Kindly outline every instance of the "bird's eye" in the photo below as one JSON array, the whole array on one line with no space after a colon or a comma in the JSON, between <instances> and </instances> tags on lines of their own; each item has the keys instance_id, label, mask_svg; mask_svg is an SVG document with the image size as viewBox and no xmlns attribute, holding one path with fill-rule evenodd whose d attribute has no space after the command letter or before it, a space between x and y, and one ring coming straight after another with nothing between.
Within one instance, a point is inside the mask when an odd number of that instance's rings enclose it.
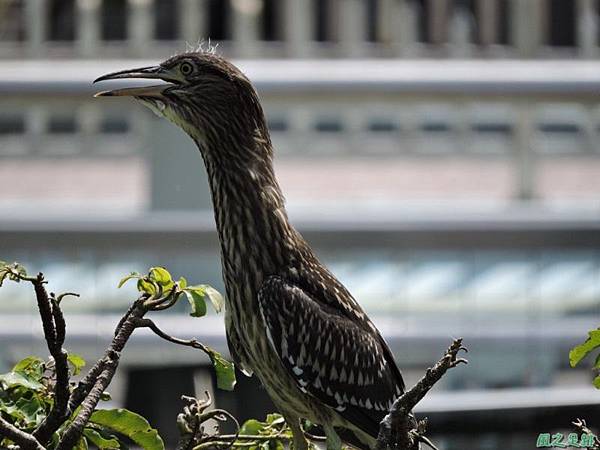
<instances>
[{"instance_id":1,"label":"bird's eye","mask_svg":"<svg viewBox=\"0 0 600 450\"><path fill-rule=\"evenodd\" d=\"M180 66L180 71L182 75L186 76L190 75L193 71L194 69L191 63L187 62L183 62Z\"/></svg>"}]
</instances>

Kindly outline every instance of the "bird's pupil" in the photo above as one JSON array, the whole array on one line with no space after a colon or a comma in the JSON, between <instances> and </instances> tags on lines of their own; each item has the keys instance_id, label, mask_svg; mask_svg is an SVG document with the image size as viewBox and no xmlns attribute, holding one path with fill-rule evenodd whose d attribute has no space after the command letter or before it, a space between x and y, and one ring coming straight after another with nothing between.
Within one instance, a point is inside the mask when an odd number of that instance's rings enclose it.
<instances>
[{"instance_id":1,"label":"bird's pupil","mask_svg":"<svg viewBox=\"0 0 600 450\"><path fill-rule=\"evenodd\" d=\"M189 63L185 63L181 66L181 70L184 75L191 73L192 69L190 64Z\"/></svg>"}]
</instances>

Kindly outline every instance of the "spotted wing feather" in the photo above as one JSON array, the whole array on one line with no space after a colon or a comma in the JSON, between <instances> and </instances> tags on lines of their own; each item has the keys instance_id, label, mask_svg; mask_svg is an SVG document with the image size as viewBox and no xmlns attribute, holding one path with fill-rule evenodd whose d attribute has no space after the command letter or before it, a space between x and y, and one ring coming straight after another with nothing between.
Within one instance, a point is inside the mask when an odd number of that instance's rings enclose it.
<instances>
[{"instance_id":1,"label":"spotted wing feather","mask_svg":"<svg viewBox=\"0 0 600 450\"><path fill-rule=\"evenodd\" d=\"M300 389L304 392L315 397L338 412L341 416L373 437L377 436L379 422L387 412L393 401L404 389L403 381L386 344L371 323L350 317L342 311L320 302L300 288L274 275L266 281L259 293L259 304L271 345L279 355L283 365L295 379Z\"/></svg>"}]
</instances>

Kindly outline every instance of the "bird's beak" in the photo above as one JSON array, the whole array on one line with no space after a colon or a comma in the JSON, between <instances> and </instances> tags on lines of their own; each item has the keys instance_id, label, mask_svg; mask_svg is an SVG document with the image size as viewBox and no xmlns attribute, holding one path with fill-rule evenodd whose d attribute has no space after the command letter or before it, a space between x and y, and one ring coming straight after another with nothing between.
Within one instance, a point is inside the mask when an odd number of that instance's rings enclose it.
<instances>
[{"instance_id":1,"label":"bird's beak","mask_svg":"<svg viewBox=\"0 0 600 450\"><path fill-rule=\"evenodd\" d=\"M146 67L115 72L104 75L94 80L94 83L107 80L126 79L157 79L172 83L178 83L178 80L170 76L167 70L160 66ZM107 96L123 96L146 97L163 98L163 91L173 84L161 84L157 85L138 87L131 87L99 92L94 95L94 97Z\"/></svg>"}]
</instances>

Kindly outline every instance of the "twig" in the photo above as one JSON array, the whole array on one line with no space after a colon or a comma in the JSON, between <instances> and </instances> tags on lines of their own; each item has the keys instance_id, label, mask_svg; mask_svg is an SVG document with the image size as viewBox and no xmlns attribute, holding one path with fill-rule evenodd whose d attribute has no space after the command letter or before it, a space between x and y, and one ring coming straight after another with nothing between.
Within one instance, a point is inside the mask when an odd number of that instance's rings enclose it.
<instances>
[{"instance_id":1,"label":"twig","mask_svg":"<svg viewBox=\"0 0 600 450\"><path fill-rule=\"evenodd\" d=\"M181 345L186 346L192 347L203 351L208 354L210 352L209 348L200 342L195 339L186 340L178 338L171 336L160 329L151 319L145 318L140 318L135 320L136 327L143 327L151 329L156 335L170 342Z\"/></svg>"},{"instance_id":2,"label":"twig","mask_svg":"<svg viewBox=\"0 0 600 450\"><path fill-rule=\"evenodd\" d=\"M274 439L280 439L286 441L294 439L290 436L286 436L281 434L269 435L241 435L243 434L238 435L234 435L228 434L230 435L219 435L215 438L222 439L232 439L260 441L268 441Z\"/></svg>"},{"instance_id":3,"label":"twig","mask_svg":"<svg viewBox=\"0 0 600 450\"><path fill-rule=\"evenodd\" d=\"M152 307L153 312L154 311L159 311L167 309L173 306L178 300L181 294L181 292L179 293L175 293L167 300L169 301L162 302Z\"/></svg>"},{"instance_id":4,"label":"twig","mask_svg":"<svg viewBox=\"0 0 600 450\"><path fill-rule=\"evenodd\" d=\"M20 430L2 418L0 416L0 438L5 437L11 440L20 447L21 450L45 450L41 443L31 435L25 432Z\"/></svg>"},{"instance_id":5,"label":"twig","mask_svg":"<svg viewBox=\"0 0 600 450\"><path fill-rule=\"evenodd\" d=\"M182 292L177 292L178 286L176 283L168 292L168 293L163 296L162 286L158 285L159 291L154 298L147 299L144 305L148 310L158 310L165 309L171 306L176 303ZM165 306L165 304L168 305L170 306Z\"/></svg>"},{"instance_id":6,"label":"twig","mask_svg":"<svg viewBox=\"0 0 600 450\"><path fill-rule=\"evenodd\" d=\"M68 416L67 407L70 395L69 384L69 374L67 358L67 353L62 347L65 338L66 328L64 317L57 301L53 295L49 296L44 286L45 282L44 275L40 273L34 278L28 280L33 284L43 328L45 338L49 352L55 363L54 403L51 410L43 421L33 433L34 438L44 445L48 443L52 435L60 426Z\"/></svg>"},{"instance_id":7,"label":"twig","mask_svg":"<svg viewBox=\"0 0 600 450\"><path fill-rule=\"evenodd\" d=\"M56 301L60 304L65 297L70 296L76 297L80 297L81 296L77 293L70 292L66 292L61 294L56 297Z\"/></svg>"},{"instance_id":8,"label":"twig","mask_svg":"<svg viewBox=\"0 0 600 450\"><path fill-rule=\"evenodd\" d=\"M585 420L578 418L572 424L575 428L580 434L585 434L594 436L594 443L592 447L588 447L588 450L600 450L600 442L596 436L592 431L592 430L588 428Z\"/></svg>"},{"instance_id":9,"label":"twig","mask_svg":"<svg viewBox=\"0 0 600 450\"><path fill-rule=\"evenodd\" d=\"M306 438L311 441L321 442L325 442L327 439L327 437L325 436L315 435L311 433L304 430L303 429L303 433Z\"/></svg>"},{"instance_id":10,"label":"twig","mask_svg":"<svg viewBox=\"0 0 600 450\"><path fill-rule=\"evenodd\" d=\"M467 360L457 356L461 350L467 351L462 345L462 339L456 339L448 349L442 359L435 364L433 368L429 368L416 385L396 400L389 412L381 422L376 449L381 450L393 449L414 450L419 449L419 442L430 443L423 439L427 421L417 421L411 412L414 407L442 377L448 370L462 363L466 364Z\"/></svg>"},{"instance_id":11,"label":"twig","mask_svg":"<svg viewBox=\"0 0 600 450\"><path fill-rule=\"evenodd\" d=\"M106 362L105 358L100 358L88 372L83 379L79 381L79 382L71 394L70 400L68 404L68 410L71 412L78 408L94 386L97 379L104 369L105 363Z\"/></svg>"},{"instance_id":12,"label":"twig","mask_svg":"<svg viewBox=\"0 0 600 450\"><path fill-rule=\"evenodd\" d=\"M182 396L182 400L188 403L183 409L183 413L178 415L177 422L180 429L181 438L177 446L177 450L191 450L200 446L204 445L203 449L208 446L221 447L229 448L233 446L239 434L240 426L236 418L226 410L216 409L204 412L212 403L212 399L206 390L206 400L199 400L193 397ZM205 435L203 424L212 419L222 422L232 421L235 427L235 433L230 435L222 435L218 434L219 426L216 427L217 434L213 435Z\"/></svg>"},{"instance_id":13,"label":"twig","mask_svg":"<svg viewBox=\"0 0 600 450\"><path fill-rule=\"evenodd\" d=\"M193 446L193 450L200 450L218 448L225 448L225 449L233 447L250 447L256 445L256 442L246 442L242 443L214 440L210 440L212 441L207 441L199 444L194 447Z\"/></svg>"}]
</instances>

